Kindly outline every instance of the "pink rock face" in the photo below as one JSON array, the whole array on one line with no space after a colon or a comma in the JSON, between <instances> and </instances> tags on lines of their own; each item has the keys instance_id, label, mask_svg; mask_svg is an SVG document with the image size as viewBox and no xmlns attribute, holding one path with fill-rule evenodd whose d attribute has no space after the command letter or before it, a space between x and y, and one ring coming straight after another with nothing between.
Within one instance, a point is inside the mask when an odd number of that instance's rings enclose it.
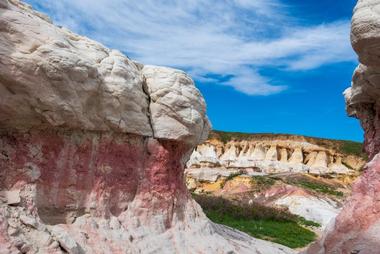
<instances>
[{"instance_id":1,"label":"pink rock face","mask_svg":"<svg viewBox=\"0 0 380 254\"><path fill-rule=\"evenodd\" d=\"M36 252L43 253L132 253L263 253L273 253L280 254L293 253L288 248L252 238L242 233L213 224L205 216L199 206L190 197L184 183L184 164L190 152L190 146L177 141L161 140L129 134L55 130L35 131L26 132L3 132L0 137L0 253Z\"/></svg>"},{"instance_id":2,"label":"pink rock face","mask_svg":"<svg viewBox=\"0 0 380 254\"><path fill-rule=\"evenodd\" d=\"M377 108L375 104L361 104L357 105L355 110L356 116L360 121L361 125L365 132L364 143L364 148L366 152L369 156L369 159L372 159L375 155L379 153L380 149L380 117L379 119L380 108Z\"/></svg>"},{"instance_id":3,"label":"pink rock face","mask_svg":"<svg viewBox=\"0 0 380 254\"><path fill-rule=\"evenodd\" d=\"M4 133L0 135L0 166L1 170L0 189L5 192L19 191L21 196L21 205L26 209L25 213L46 225L53 225L62 224L67 231L78 230L74 220L82 216L89 216L98 220L109 220L126 214L135 221L139 221L139 227L146 227L153 231L162 232L172 227L173 217L183 217L189 197L183 181L183 157L190 148L186 145L172 141L160 141L140 136L127 134L93 133L85 133L78 131L33 131L26 133ZM8 250L18 246L15 235L9 235L8 225L9 217L4 210L0 210L0 246L8 245ZM101 240L98 232L88 229L88 225L83 225L87 234L92 235L92 241L96 239ZM124 230L128 232L128 224Z\"/></svg>"},{"instance_id":4,"label":"pink rock face","mask_svg":"<svg viewBox=\"0 0 380 254\"><path fill-rule=\"evenodd\" d=\"M360 63L354 73L352 85L345 93L347 111L350 115L359 119L365 132L365 138L364 147L369 157L370 161L365 168L365 172L353 186L353 193L336 219L329 227L320 240L309 248L307 253L313 254L332 253L336 254L351 253L369 254L380 253L380 153L380 113L379 100L380 96L379 85L379 49L380 41L379 34L380 28L379 24L380 2L376 0L362 0L357 3L352 21L351 39L353 46L359 57Z\"/></svg>"},{"instance_id":5,"label":"pink rock face","mask_svg":"<svg viewBox=\"0 0 380 254\"><path fill-rule=\"evenodd\" d=\"M127 134L107 134L72 132L43 132L35 131L30 133L14 133L1 135L1 153L0 162L1 172L0 185L1 189L10 190L20 190L27 184L32 183L36 185L36 191L35 204L30 204L29 209L38 214L43 221L48 224L66 223L68 219L72 220L86 212L99 217L119 216L121 212L127 210L130 203L136 198L142 201L141 210L146 206L158 213L172 209L176 200L182 200L186 202L187 194L183 181L183 166L180 161L188 148L172 141L160 141ZM176 202L176 206L182 206ZM169 224L170 218L167 218Z\"/></svg>"},{"instance_id":6,"label":"pink rock face","mask_svg":"<svg viewBox=\"0 0 380 254\"><path fill-rule=\"evenodd\" d=\"M310 247L307 253L354 253L367 254L380 253L378 250L380 246L379 238L380 228L380 201L378 197L380 193L380 156L377 155L367 166L366 170L362 177L354 184L352 197L348 200L340 214L337 217L333 225L331 224L322 239L317 243Z\"/></svg>"}]
</instances>

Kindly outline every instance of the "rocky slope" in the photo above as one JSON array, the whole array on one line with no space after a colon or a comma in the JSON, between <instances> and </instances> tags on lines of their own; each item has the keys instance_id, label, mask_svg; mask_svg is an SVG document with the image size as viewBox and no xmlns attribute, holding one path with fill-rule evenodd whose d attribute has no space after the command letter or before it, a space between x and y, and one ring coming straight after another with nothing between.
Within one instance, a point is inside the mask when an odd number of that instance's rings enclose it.
<instances>
[{"instance_id":1,"label":"rocky slope","mask_svg":"<svg viewBox=\"0 0 380 254\"><path fill-rule=\"evenodd\" d=\"M142 65L131 60L118 51L108 49L100 44L53 25L48 18L16 0L0 0L0 253L252 253L293 253L288 248L252 238L245 234L210 222L188 193L183 180L184 163L189 157L191 149L207 136L209 126L205 111L205 103L192 81L185 73L168 68Z\"/></svg>"},{"instance_id":2,"label":"rocky slope","mask_svg":"<svg viewBox=\"0 0 380 254\"><path fill-rule=\"evenodd\" d=\"M358 118L365 132L365 148L369 156L370 162L366 165L364 173L353 186L353 194L335 220L318 243L309 248L308 253L358 253L363 254L380 253L380 243L379 239L380 231L380 201L378 197L380 190L380 135L379 131L380 127L379 117L380 113L379 100L380 96L380 83L379 79L380 67L379 52L380 46L380 2L376 0L359 0L355 8L352 23L351 39L353 47L359 57L360 64L355 71L351 87L345 91L347 111L350 115Z\"/></svg>"}]
</instances>

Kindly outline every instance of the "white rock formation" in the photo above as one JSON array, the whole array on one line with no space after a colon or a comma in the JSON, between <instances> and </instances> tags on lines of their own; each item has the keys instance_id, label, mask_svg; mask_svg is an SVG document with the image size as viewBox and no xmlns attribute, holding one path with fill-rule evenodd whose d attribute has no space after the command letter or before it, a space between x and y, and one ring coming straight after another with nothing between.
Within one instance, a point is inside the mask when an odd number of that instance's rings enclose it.
<instances>
[{"instance_id":1,"label":"white rock formation","mask_svg":"<svg viewBox=\"0 0 380 254\"><path fill-rule=\"evenodd\" d=\"M191 78L185 73L181 71L169 68L153 66L143 66L142 73L146 79L146 89L150 99L149 109L151 114L153 133L156 138L183 140L193 144L197 144L206 139L210 128L209 123L206 117L205 102L199 91L195 86Z\"/></svg>"},{"instance_id":2,"label":"white rock formation","mask_svg":"<svg viewBox=\"0 0 380 254\"><path fill-rule=\"evenodd\" d=\"M287 207L291 213L301 216L308 220L316 222L321 224L323 230L336 216L340 210L335 202L326 198L323 199L316 197L304 195L290 195L288 196L282 197L276 200L275 204Z\"/></svg>"},{"instance_id":3,"label":"white rock formation","mask_svg":"<svg viewBox=\"0 0 380 254\"><path fill-rule=\"evenodd\" d=\"M302 164L303 162L303 158L304 160L302 150L300 147L296 147L290 157L289 162L291 164Z\"/></svg>"},{"instance_id":4,"label":"white rock formation","mask_svg":"<svg viewBox=\"0 0 380 254\"><path fill-rule=\"evenodd\" d=\"M334 150L302 141L290 140L256 140L231 141L225 144L217 140L209 140L197 147L191 156L187 164L189 171L193 168L209 168L245 170L266 173L284 173L289 172L298 173L327 174L352 174L356 170L360 169L364 164L364 160L358 157L344 155ZM349 164L351 168L345 166Z\"/></svg>"},{"instance_id":5,"label":"white rock formation","mask_svg":"<svg viewBox=\"0 0 380 254\"><path fill-rule=\"evenodd\" d=\"M141 65L131 60L117 50L111 50L96 42L51 24L47 18L14 1L15 5L2 0L2 6L8 6L1 9L0 66L0 90L2 97L0 101L0 122L1 128L16 126L20 129L43 128L47 126L96 131L117 131L165 139L182 140L194 145L208 136L209 123L205 113L205 102L189 77L183 72L167 68ZM22 12L15 9L22 8Z\"/></svg>"}]
</instances>

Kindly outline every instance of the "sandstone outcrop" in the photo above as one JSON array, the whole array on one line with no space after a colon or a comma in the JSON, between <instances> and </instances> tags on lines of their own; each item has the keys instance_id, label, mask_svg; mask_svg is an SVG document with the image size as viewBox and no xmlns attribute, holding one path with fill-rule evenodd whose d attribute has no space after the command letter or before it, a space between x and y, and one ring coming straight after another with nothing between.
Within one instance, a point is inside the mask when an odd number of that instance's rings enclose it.
<instances>
[{"instance_id":1,"label":"sandstone outcrop","mask_svg":"<svg viewBox=\"0 0 380 254\"><path fill-rule=\"evenodd\" d=\"M225 143L217 139L211 138L202 144L198 145L187 164L187 172L191 175L193 170L202 168L206 171L209 167L220 171L227 170L242 170L250 174L294 173L309 173L318 175L331 174L352 174L359 170L366 162L358 156L344 154L334 149L310 143L300 137L295 136L291 139L285 137L257 138L256 140L254 135L252 138L244 140L232 140Z\"/></svg>"},{"instance_id":2,"label":"sandstone outcrop","mask_svg":"<svg viewBox=\"0 0 380 254\"><path fill-rule=\"evenodd\" d=\"M380 2L376 0L359 0L354 11L351 36L353 47L359 57L360 64L355 71L351 87L345 91L345 95L348 114L359 119L365 132L365 148L371 161L366 165L364 173L353 186L353 194L333 223L318 242L311 247L307 252L312 254L319 253L356 253L365 254L380 253L380 212L380 201L378 197L380 190L380 123L379 119L380 111L379 103L380 95L380 62L379 58L380 52Z\"/></svg>"},{"instance_id":3,"label":"sandstone outcrop","mask_svg":"<svg viewBox=\"0 0 380 254\"><path fill-rule=\"evenodd\" d=\"M207 136L209 125L205 111L205 103L190 77L180 71L168 68L142 65L131 60L120 52L108 49L100 44L52 24L48 18L16 0L0 0L0 253L244 253L294 253L289 248L255 239L235 230L211 223L188 193L183 180L184 165L190 154L191 149Z\"/></svg>"}]
</instances>

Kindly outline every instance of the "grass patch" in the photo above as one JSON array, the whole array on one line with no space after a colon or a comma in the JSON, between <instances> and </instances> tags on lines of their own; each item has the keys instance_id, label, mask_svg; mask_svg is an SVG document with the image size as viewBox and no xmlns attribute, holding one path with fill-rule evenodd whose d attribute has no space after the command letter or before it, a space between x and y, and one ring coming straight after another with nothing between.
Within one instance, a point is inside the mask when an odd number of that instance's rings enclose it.
<instances>
[{"instance_id":1,"label":"grass patch","mask_svg":"<svg viewBox=\"0 0 380 254\"><path fill-rule=\"evenodd\" d=\"M320 224L308 221L301 217L291 214L285 209L278 209L264 206L259 204L245 205L236 205L230 201L222 198L217 197L194 195L195 200L199 203L209 218L214 222L232 227L247 233L254 237L278 243L293 248L303 247L314 241L316 238L316 234L312 231L301 225L316 226Z\"/></svg>"},{"instance_id":2,"label":"grass patch","mask_svg":"<svg viewBox=\"0 0 380 254\"><path fill-rule=\"evenodd\" d=\"M247 233L254 237L261 239L270 241L281 244L287 246L291 248L298 248L306 246L310 243L314 241L316 237L315 233L301 226L294 222L290 221L257 220L251 220L239 219L227 214L220 214L213 211L209 211L205 213L211 220L217 223L226 225Z\"/></svg>"},{"instance_id":3,"label":"grass patch","mask_svg":"<svg viewBox=\"0 0 380 254\"><path fill-rule=\"evenodd\" d=\"M341 144L340 148L341 152L346 153L344 154L349 154L357 156L362 157L365 159L367 159L367 157L365 153L363 151L363 144L361 143L350 141L342 141Z\"/></svg>"},{"instance_id":4,"label":"grass patch","mask_svg":"<svg viewBox=\"0 0 380 254\"><path fill-rule=\"evenodd\" d=\"M312 227L321 227L321 224L313 221L307 220L304 218L300 216L298 216L298 223L305 226Z\"/></svg>"},{"instance_id":5,"label":"grass patch","mask_svg":"<svg viewBox=\"0 0 380 254\"><path fill-rule=\"evenodd\" d=\"M290 180L286 180L286 183L293 185L294 185L307 189L321 193L327 194L339 197L343 197L344 193L340 191L337 191L336 188L324 183L313 181L306 179L288 179Z\"/></svg>"},{"instance_id":6,"label":"grass patch","mask_svg":"<svg viewBox=\"0 0 380 254\"><path fill-rule=\"evenodd\" d=\"M211 131L209 135L209 138L215 138L223 142L224 143L226 143L232 140L243 140L248 139L246 140L252 139L252 134L246 133L233 132L215 131Z\"/></svg>"}]
</instances>

